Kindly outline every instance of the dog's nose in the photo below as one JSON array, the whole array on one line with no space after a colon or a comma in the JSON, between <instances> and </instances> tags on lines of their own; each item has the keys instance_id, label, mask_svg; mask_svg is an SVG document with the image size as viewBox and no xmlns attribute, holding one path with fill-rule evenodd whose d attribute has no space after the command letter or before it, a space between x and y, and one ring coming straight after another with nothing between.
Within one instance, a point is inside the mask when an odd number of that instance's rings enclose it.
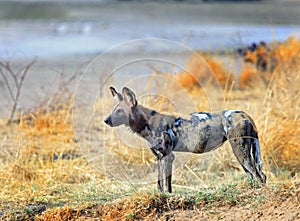
<instances>
[{"instance_id":1,"label":"dog's nose","mask_svg":"<svg viewBox=\"0 0 300 221\"><path fill-rule=\"evenodd\" d=\"M104 121L107 125L112 126L111 116L107 117Z\"/></svg>"}]
</instances>

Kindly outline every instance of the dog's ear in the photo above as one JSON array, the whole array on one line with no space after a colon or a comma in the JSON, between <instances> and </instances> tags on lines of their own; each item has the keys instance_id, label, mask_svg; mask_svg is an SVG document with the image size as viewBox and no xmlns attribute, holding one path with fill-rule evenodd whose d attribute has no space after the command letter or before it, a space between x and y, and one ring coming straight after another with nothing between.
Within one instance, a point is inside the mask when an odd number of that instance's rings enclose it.
<instances>
[{"instance_id":1,"label":"dog's ear","mask_svg":"<svg viewBox=\"0 0 300 221\"><path fill-rule=\"evenodd\" d=\"M121 94L116 91L114 87L110 87L109 89L110 89L112 95L115 100L115 101L119 102L123 100L123 98Z\"/></svg>"},{"instance_id":2,"label":"dog's ear","mask_svg":"<svg viewBox=\"0 0 300 221\"><path fill-rule=\"evenodd\" d=\"M126 87L125 86L122 90L122 92L124 99L130 106L132 108L137 106L137 102L135 94L128 88Z\"/></svg>"}]
</instances>

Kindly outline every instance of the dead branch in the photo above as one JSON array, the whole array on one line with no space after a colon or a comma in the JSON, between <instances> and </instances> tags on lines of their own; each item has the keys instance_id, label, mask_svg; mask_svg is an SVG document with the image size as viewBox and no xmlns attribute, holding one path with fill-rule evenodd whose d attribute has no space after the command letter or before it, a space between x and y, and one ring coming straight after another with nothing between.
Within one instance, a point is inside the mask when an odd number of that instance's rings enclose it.
<instances>
[{"instance_id":1,"label":"dead branch","mask_svg":"<svg viewBox=\"0 0 300 221\"><path fill-rule=\"evenodd\" d=\"M7 123L7 125L13 122L13 120L19 100L21 93L22 86L29 69L30 69L33 64L35 63L36 59L34 59L29 63L27 64L17 72L12 68L10 61L3 61L5 62L0 61L0 72L1 76L3 79L9 94L10 98L11 98L12 106ZM9 80L10 78L13 83L12 82L11 84Z\"/></svg>"}]
</instances>

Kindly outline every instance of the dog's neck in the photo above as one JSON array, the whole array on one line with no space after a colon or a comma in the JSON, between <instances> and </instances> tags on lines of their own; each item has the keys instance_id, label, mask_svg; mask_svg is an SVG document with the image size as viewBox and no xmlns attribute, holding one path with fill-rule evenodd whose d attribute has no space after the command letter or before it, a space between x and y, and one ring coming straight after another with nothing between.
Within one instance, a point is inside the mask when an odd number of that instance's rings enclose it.
<instances>
[{"instance_id":1,"label":"dog's neck","mask_svg":"<svg viewBox=\"0 0 300 221\"><path fill-rule=\"evenodd\" d=\"M156 111L145 107L141 105L137 105L132 111L132 112L129 117L129 126L132 131L140 136L143 136L142 133L145 129L147 127L149 127L149 119L157 113Z\"/></svg>"}]
</instances>

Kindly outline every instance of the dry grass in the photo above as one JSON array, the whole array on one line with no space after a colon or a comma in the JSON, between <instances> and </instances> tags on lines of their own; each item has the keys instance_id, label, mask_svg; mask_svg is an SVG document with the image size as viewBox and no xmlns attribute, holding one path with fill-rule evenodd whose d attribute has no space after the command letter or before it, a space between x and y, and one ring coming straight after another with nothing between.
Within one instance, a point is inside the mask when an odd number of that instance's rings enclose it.
<instances>
[{"instance_id":1,"label":"dry grass","mask_svg":"<svg viewBox=\"0 0 300 221\"><path fill-rule=\"evenodd\" d=\"M286 169L290 170L292 174L298 173L300 166L300 152L299 148L300 120L299 112L300 104L300 92L299 88L300 82L300 65L299 61L290 61L276 70L274 73L273 78L267 91L264 104L266 105L266 112L262 122L264 122L262 131L264 135L264 143L266 152L269 157L268 161L271 161L279 169Z\"/></svg>"},{"instance_id":2,"label":"dry grass","mask_svg":"<svg viewBox=\"0 0 300 221\"><path fill-rule=\"evenodd\" d=\"M259 74L257 69L251 65L247 64L244 64L243 68L240 74L240 79L239 83L240 87L244 88L248 86L252 86L260 80Z\"/></svg>"},{"instance_id":3,"label":"dry grass","mask_svg":"<svg viewBox=\"0 0 300 221\"><path fill-rule=\"evenodd\" d=\"M258 81L263 82L266 86L270 81L274 73L277 69L281 69L281 66L287 63L295 62L299 59L300 49L300 40L294 37L290 37L282 43L274 42L271 44L271 48L262 46L258 46L256 50L252 51L246 51L246 53L243 57L244 61L246 61L240 75L240 79L239 80L240 84L239 86L243 88L256 85ZM261 70L261 64L265 62L265 70Z\"/></svg>"},{"instance_id":4,"label":"dry grass","mask_svg":"<svg viewBox=\"0 0 300 221\"><path fill-rule=\"evenodd\" d=\"M174 78L178 83L184 87L189 88L197 87L202 86L209 84L215 84L220 85L223 87L229 84L230 86L234 79L233 74L228 71L220 61L218 61L207 55L203 55L199 53L194 53L188 60L183 71L177 74Z\"/></svg>"},{"instance_id":5,"label":"dry grass","mask_svg":"<svg viewBox=\"0 0 300 221\"><path fill-rule=\"evenodd\" d=\"M71 120L72 102L62 102L57 104L58 108L38 109L22 117L18 124L5 125L3 120L0 129L0 146L3 151L0 152L0 197L1 201L0 210L5 211L9 219L16 219L18 214L13 213L14 208L5 209L7 202L24 204L37 203L44 205L41 210L34 214L41 214L46 208L51 210L38 218L48 220L74 219L81 216L85 213L89 213L89 217L105 217L109 219L116 217L129 220L144 217L150 218L171 210L196 209L206 205L207 201L223 203L228 199L223 197L211 199L207 193L212 190L207 189L203 192L205 199L193 193L199 193L199 186L206 187L219 188L221 182L228 185L235 181L238 186L237 191L241 191L249 185L243 181L245 175L236 161L228 144L213 152L201 156L189 154L176 154L174 180L174 188L177 193L181 191L188 195L173 198L154 194L156 188L154 158L146 148L135 148L125 143L118 141L119 135L113 130L109 129L100 123L97 133L109 143L108 150L124 163L119 167L106 167L105 172L101 169L97 170L88 162L79 147L75 137ZM227 108L242 109L250 113L255 120L260 133L262 155L264 160L264 170L267 174L269 185L273 185L280 182L299 183L300 153L299 149L300 119L300 93L299 89L300 81L300 61L295 59L289 59L272 73L268 86L261 84L245 89L230 89L223 87L223 95L216 93L214 98ZM190 87L189 90L179 90L170 95L168 82L162 84L153 80L150 87L158 87L157 94L164 94L164 97L144 97L139 103L164 112L179 112L175 105L181 105L189 109L185 102L188 96L192 101L194 111L209 111L209 103L207 92L199 87L194 87L195 81L188 73L210 82L210 76L206 78L207 70L213 70L222 85L230 84L232 77L221 64L210 59L206 62L210 68L204 70L204 74L198 70L201 65L191 58L187 65L187 72L178 74L185 77L177 79L181 85ZM102 107L112 106L111 102L100 97L98 106L101 108L99 122L111 111ZM285 57L283 51L292 57L297 55L286 42L283 46L279 46L280 55ZM112 173L116 175L124 173L124 177L122 181L111 180L106 174ZM153 177L137 184L133 180L137 174L143 177ZM240 193L233 193L239 200L234 203L246 201ZM103 204L119 198L124 198L116 204ZM289 39L290 44L299 44L295 39ZM32 213L23 211L23 217L27 217ZM245 77L245 85L248 78L242 74L241 79ZM212 85L208 88L212 91L216 88ZM140 145L139 141L133 141L135 145ZM51 209L58 205L59 209ZM167 77L172 80L172 74ZM248 76L254 75L249 71ZM220 191L226 192L221 187ZM128 133L130 137L135 135ZM134 195L124 199L128 195ZM86 209L75 209L79 207Z\"/></svg>"}]
</instances>

